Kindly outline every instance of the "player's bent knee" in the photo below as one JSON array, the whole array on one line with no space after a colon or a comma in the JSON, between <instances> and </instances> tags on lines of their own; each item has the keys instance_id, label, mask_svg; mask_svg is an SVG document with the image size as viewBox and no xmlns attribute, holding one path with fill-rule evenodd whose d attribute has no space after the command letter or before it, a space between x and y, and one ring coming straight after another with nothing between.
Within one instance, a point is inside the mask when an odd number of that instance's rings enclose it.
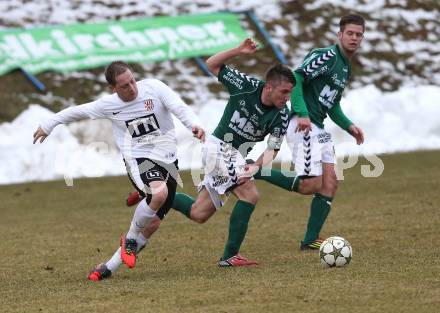
<instances>
[{"instance_id":1,"label":"player's bent knee","mask_svg":"<svg viewBox=\"0 0 440 313\"><path fill-rule=\"evenodd\" d=\"M151 206L158 208L162 206L165 202L167 200L168 194L168 190L165 188L163 188L159 191L155 192L152 196L150 203L150 207Z\"/></svg>"},{"instance_id":2,"label":"player's bent knee","mask_svg":"<svg viewBox=\"0 0 440 313\"><path fill-rule=\"evenodd\" d=\"M251 201L251 203L255 204L259 201L260 197L260 192L259 194L258 190L255 189L255 191L253 191Z\"/></svg>"},{"instance_id":3,"label":"player's bent knee","mask_svg":"<svg viewBox=\"0 0 440 313\"><path fill-rule=\"evenodd\" d=\"M338 186L338 182L336 174L332 174L327 181L327 183L331 186L329 187L336 190Z\"/></svg>"},{"instance_id":4,"label":"player's bent knee","mask_svg":"<svg viewBox=\"0 0 440 313\"><path fill-rule=\"evenodd\" d=\"M194 222L201 223L205 223L216 211L216 207L215 207L207 190L203 189L200 193L195 202L191 205L190 217Z\"/></svg>"},{"instance_id":5,"label":"player's bent knee","mask_svg":"<svg viewBox=\"0 0 440 313\"><path fill-rule=\"evenodd\" d=\"M301 180L298 192L302 194L307 195L313 194L319 191L322 187L322 180L320 175L319 177L307 178Z\"/></svg>"},{"instance_id":6,"label":"player's bent knee","mask_svg":"<svg viewBox=\"0 0 440 313\"><path fill-rule=\"evenodd\" d=\"M202 224L204 223L208 220L210 216L207 215L202 212L200 212L194 211L196 212L191 211L191 220L192 220L198 223Z\"/></svg>"},{"instance_id":7,"label":"player's bent knee","mask_svg":"<svg viewBox=\"0 0 440 313\"><path fill-rule=\"evenodd\" d=\"M335 194L337 190L338 186L338 182L335 178L335 180L331 182L329 187L328 188L330 192L330 193Z\"/></svg>"},{"instance_id":8,"label":"player's bent knee","mask_svg":"<svg viewBox=\"0 0 440 313\"><path fill-rule=\"evenodd\" d=\"M336 193L338 186L338 181L336 177L336 176L332 177L329 177L325 180L323 185L320 191L322 193L330 195L334 195Z\"/></svg>"},{"instance_id":9,"label":"player's bent knee","mask_svg":"<svg viewBox=\"0 0 440 313\"><path fill-rule=\"evenodd\" d=\"M248 190L245 194L240 197L241 200L254 204L256 204L258 201L260 197L260 195L257 189L255 188Z\"/></svg>"},{"instance_id":10,"label":"player's bent knee","mask_svg":"<svg viewBox=\"0 0 440 313\"><path fill-rule=\"evenodd\" d=\"M318 191L318 192L322 194L330 196L334 196L337 190L337 187L335 186L327 186L323 188L320 188L322 189Z\"/></svg>"}]
</instances>

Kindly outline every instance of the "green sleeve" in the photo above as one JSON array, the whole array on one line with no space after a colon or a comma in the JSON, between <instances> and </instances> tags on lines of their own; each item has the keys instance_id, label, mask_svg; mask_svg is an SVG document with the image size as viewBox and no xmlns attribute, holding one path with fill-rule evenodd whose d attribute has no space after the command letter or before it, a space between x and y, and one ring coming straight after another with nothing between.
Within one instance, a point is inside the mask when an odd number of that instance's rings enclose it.
<instances>
[{"instance_id":1,"label":"green sleeve","mask_svg":"<svg viewBox=\"0 0 440 313\"><path fill-rule=\"evenodd\" d=\"M252 91L256 90L261 83L261 81L257 79L251 77L246 74L239 71L227 65L223 65L220 70L218 74L218 81L222 83L227 89L230 95L235 95L240 93Z\"/></svg>"},{"instance_id":2,"label":"green sleeve","mask_svg":"<svg viewBox=\"0 0 440 313\"><path fill-rule=\"evenodd\" d=\"M353 124L353 122L349 120L345 114L343 112L341 108L340 103L336 103L328 112L328 115L331 119L336 124L343 129L347 131L349 127Z\"/></svg>"},{"instance_id":3,"label":"green sleeve","mask_svg":"<svg viewBox=\"0 0 440 313\"><path fill-rule=\"evenodd\" d=\"M292 110L291 115L296 114L300 117L307 117L309 116L303 94L303 86L304 78L301 73L294 72L294 76L296 81L296 84L293 91L291 95L291 100Z\"/></svg>"}]
</instances>

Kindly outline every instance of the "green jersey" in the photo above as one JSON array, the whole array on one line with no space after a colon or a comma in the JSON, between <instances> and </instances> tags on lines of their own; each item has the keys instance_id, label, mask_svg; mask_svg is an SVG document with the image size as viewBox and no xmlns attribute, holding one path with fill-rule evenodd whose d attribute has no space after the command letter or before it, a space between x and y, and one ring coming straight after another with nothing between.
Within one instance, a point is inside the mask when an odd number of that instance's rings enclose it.
<instances>
[{"instance_id":1,"label":"green jersey","mask_svg":"<svg viewBox=\"0 0 440 313\"><path fill-rule=\"evenodd\" d=\"M266 135L270 134L268 141L268 149L275 150L279 150L289 122L287 105L280 109L274 106L269 107L264 105L261 101L261 95L265 82L261 80L250 77L228 66L223 65L218 75L218 80L226 87L230 94L230 97L218 126L214 131L213 135L223 141L230 142L234 148L238 149L243 156L246 156L255 144L257 142L263 141Z\"/></svg>"},{"instance_id":2,"label":"green jersey","mask_svg":"<svg viewBox=\"0 0 440 313\"><path fill-rule=\"evenodd\" d=\"M322 128L324 127L324 121L329 111L334 105L339 104L343 90L348 82L351 72L351 66L349 60L340 50L339 46L336 44L329 47L312 50L305 58L303 62L295 71L304 77L303 90L304 98L311 122Z\"/></svg>"}]
</instances>

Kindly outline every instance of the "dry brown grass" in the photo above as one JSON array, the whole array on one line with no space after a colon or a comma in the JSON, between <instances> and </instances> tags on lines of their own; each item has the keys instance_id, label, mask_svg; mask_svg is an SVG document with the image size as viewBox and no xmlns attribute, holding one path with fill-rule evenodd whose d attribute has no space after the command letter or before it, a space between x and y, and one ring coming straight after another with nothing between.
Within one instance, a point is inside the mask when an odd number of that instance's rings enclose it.
<instances>
[{"instance_id":1,"label":"dry brown grass","mask_svg":"<svg viewBox=\"0 0 440 313\"><path fill-rule=\"evenodd\" d=\"M310 199L258 182L263 197L254 214L242 254L262 261L262 266L251 268L218 269L215 262L221 254L226 235L230 205L218 213L205 226L192 223L176 212L170 213L133 270L123 268L109 280L95 283L86 280L87 273L95 264L108 258L117 246L119 236L128 226L134 209L124 207L124 199L130 187L125 177L76 180L73 188L66 187L62 181L0 187L0 265L0 312L9 312L156 312L434 312L440 301L440 270L438 241L440 196L438 192L440 170L439 151L383 156L386 172L379 178L363 178L359 166L345 172L346 179L341 185L323 235L342 235L352 243L354 251L353 262L345 269L322 269L316 252L300 252L298 246L305 226ZM185 190L194 194L188 174L184 173Z\"/></svg>"}]
</instances>

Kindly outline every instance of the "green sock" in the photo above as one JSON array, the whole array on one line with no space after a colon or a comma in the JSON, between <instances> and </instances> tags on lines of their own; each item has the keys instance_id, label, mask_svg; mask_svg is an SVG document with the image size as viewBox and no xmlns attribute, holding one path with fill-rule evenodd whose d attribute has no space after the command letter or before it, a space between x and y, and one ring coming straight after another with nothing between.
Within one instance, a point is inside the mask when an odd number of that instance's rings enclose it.
<instances>
[{"instance_id":1,"label":"green sock","mask_svg":"<svg viewBox=\"0 0 440 313\"><path fill-rule=\"evenodd\" d=\"M285 176L281 171L272 169L270 171L270 175L262 175L262 169L260 169L253 177L258 180L263 180L289 191L293 191L297 192L298 190L301 179L299 176L289 177Z\"/></svg>"},{"instance_id":2,"label":"green sock","mask_svg":"<svg viewBox=\"0 0 440 313\"><path fill-rule=\"evenodd\" d=\"M222 259L225 260L237 254L244 239L248 228L248 223L255 207L255 205L241 200L238 200L232 211L230 218L229 230L229 234L227 242L225 246L224 253Z\"/></svg>"},{"instance_id":3,"label":"green sock","mask_svg":"<svg viewBox=\"0 0 440 313\"><path fill-rule=\"evenodd\" d=\"M333 198L317 193L315 193L311 205L310 214L307 227L307 230L305 234L303 242L306 243L311 243L319 237L319 234L331 208L331 202Z\"/></svg>"},{"instance_id":4,"label":"green sock","mask_svg":"<svg viewBox=\"0 0 440 313\"><path fill-rule=\"evenodd\" d=\"M176 193L173 201L172 208L186 216L186 217L191 218L191 209L192 205L195 201L194 199L186 194L182 193Z\"/></svg>"}]
</instances>

